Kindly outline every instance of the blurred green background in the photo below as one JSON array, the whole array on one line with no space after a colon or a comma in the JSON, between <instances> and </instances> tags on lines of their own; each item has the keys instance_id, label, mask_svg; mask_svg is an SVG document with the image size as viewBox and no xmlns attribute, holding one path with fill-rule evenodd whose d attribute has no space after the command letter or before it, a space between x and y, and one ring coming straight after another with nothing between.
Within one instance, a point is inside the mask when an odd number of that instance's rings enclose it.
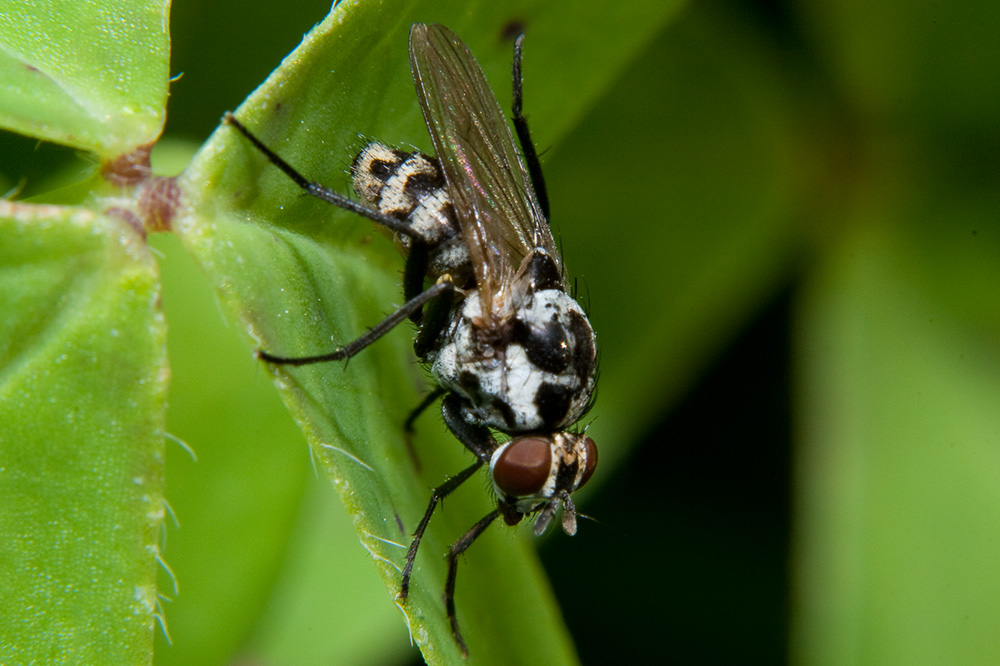
<instances>
[{"instance_id":1,"label":"blurred green background","mask_svg":"<svg viewBox=\"0 0 1000 666\"><path fill-rule=\"evenodd\" d=\"M584 664L637 663L960 664L1000 663L1000 325L1000 5L982 0L952 6L925 2L717 2L691 3L663 28L562 141L543 154L554 215L571 273L578 275L602 348L602 379L595 422L615 436L581 508L592 517L572 540L558 535L543 540L541 553ZM164 552L180 583L178 595L162 579L173 646L158 642L157 663L406 663L420 659L327 482L311 471L307 447L235 328L227 326L204 280L173 238L158 235L172 375L168 429L196 450L197 463L178 445L168 449L167 494L181 527L168 527ZM291 4L221 1L175 4L172 11L172 83L165 136L153 165L173 172L325 13L329 3L313 0ZM4 133L0 138L0 191L22 185L20 197L46 191L53 172L86 168L73 151ZM311 600L295 595L304 586L320 591Z\"/></svg>"}]
</instances>

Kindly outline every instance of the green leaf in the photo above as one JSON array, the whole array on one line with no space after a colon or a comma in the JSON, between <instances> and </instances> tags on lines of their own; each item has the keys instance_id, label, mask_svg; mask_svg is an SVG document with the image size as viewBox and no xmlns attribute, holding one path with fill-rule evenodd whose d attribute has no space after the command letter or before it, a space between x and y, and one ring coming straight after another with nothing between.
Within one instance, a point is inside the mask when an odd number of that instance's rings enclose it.
<instances>
[{"instance_id":1,"label":"green leaf","mask_svg":"<svg viewBox=\"0 0 1000 666\"><path fill-rule=\"evenodd\" d=\"M350 190L345 168L364 141L358 133L401 145L429 146L410 81L406 37L411 22L428 18L449 25L471 45L504 104L509 103L511 44L500 38L501 27L514 18L524 21L530 32L525 64L530 108L544 146L563 133L621 65L669 14L671 8L630 5L606 15L561 3L522 3L518 11L484 2L480 12L444 7L432 16L409 10L416 3L344 5L316 29L238 112L242 122L304 173L344 193ZM180 180L192 211L174 227L256 343L272 352L291 355L320 352L352 339L377 322L398 303L401 260L389 241L373 233L372 225L305 196L230 128L221 128ZM285 399L310 440L317 464L331 476L392 597L398 589L400 569L410 533L425 509L431 488L472 461L432 414L421 418L416 446L424 468L415 470L403 445L402 422L429 387L423 370L414 364L407 332L401 328L347 363L276 370ZM496 528L483 537L460 567L457 610L475 663L574 663L575 655L528 539L513 538ZM490 509L490 496L471 482L440 508L420 549L410 598L403 607L414 638L431 664L460 662L441 604L447 546ZM557 54L556 61L569 59L583 82L567 99L544 94L564 75L545 64ZM607 26L629 26L627 31L606 35ZM601 40L578 39L579 34L603 35ZM561 32L565 24L577 27L575 35Z\"/></svg>"},{"instance_id":2,"label":"green leaf","mask_svg":"<svg viewBox=\"0 0 1000 666\"><path fill-rule=\"evenodd\" d=\"M295 663L303 666L336 663L405 663L414 657L399 611L385 599L383 584L371 563L371 556L358 546L351 520L329 480L310 475L307 494L295 532L288 544L288 555L281 578L274 586L271 601L255 635L245 652L264 663Z\"/></svg>"},{"instance_id":3,"label":"green leaf","mask_svg":"<svg viewBox=\"0 0 1000 666\"><path fill-rule=\"evenodd\" d=\"M163 555L176 575L178 591L174 595L169 578L161 574L160 581L171 601L163 606L173 644L161 635L156 651L157 664L225 663L237 651L258 619L282 563L311 471L301 443L302 436L292 424L265 374L252 360L234 328L221 326L219 309L202 275L175 237L161 233L150 237L162 273L163 309L169 325L168 347L171 375L167 431L184 445L167 444L168 496L177 525L168 524Z\"/></svg>"},{"instance_id":4,"label":"green leaf","mask_svg":"<svg viewBox=\"0 0 1000 666\"><path fill-rule=\"evenodd\" d=\"M177 577L179 592L171 594L168 576L160 576L171 601L163 605L173 643L160 634L155 651L157 664L222 664L239 658L281 664L384 663L409 648L398 611L385 600L383 585L364 550L359 548L351 522L328 480L311 468L302 434L292 422L263 368L252 358L238 328L220 326L219 308L203 275L172 234L156 234L149 239L161 267L164 314L170 324L168 342L171 373L167 430L191 449L167 444L168 496L177 525L168 525L163 556Z\"/></svg>"},{"instance_id":5,"label":"green leaf","mask_svg":"<svg viewBox=\"0 0 1000 666\"><path fill-rule=\"evenodd\" d=\"M155 579L163 515L163 421L166 375L163 322L159 312L155 267L142 239L132 228L84 209L0 203L0 411L0 579L0 663L93 664L149 663L159 602Z\"/></svg>"},{"instance_id":6,"label":"green leaf","mask_svg":"<svg viewBox=\"0 0 1000 666\"><path fill-rule=\"evenodd\" d=\"M103 157L113 157L155 140L159 135L164 121L169 71L169 3L164 0L107 0L97 3L68 3L57 0L0 0L0 83L5 93L0 98L0 126L17 132L95 152Z\"/></svg>"}]
</instances>

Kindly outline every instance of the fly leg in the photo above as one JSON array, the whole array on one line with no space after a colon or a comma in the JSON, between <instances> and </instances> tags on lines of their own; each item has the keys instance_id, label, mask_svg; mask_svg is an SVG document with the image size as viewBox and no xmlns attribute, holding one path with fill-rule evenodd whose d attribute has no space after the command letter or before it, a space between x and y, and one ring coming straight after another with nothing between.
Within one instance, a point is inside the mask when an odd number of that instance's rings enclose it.
<instances>
[{"instance_id":1,"label":"fly leg","mask_svg":"<svg viewBox=\"0 0 1000 666\"><path fill-rule=\"evenodd\" d=\"M424 290L424 282L427 275L429 262L429 251L426 243L413 239L411 243L411 247L406 259L403 279L404 299L411 300ZM422 310L418 310L409 316L412 321L419 324L422 317Z\"/></svg>"},{"instance_id":2,"label":"fly leg","mask_svg":"<svg viewBox=\"0 0 1000 666\"><path fill-rule=\"evenodd\" d=\"M451 320L454 303L454 299L447 297L441 297L429 303L421 319L419 329L414 344L414 351L419 358L424 359L427 355L439 342L441 336Z\"/></svg>"},{"instance_id":3,"label":"fly leg","mask_svg":"<svg viewBox=\"0 0 1000 666\"><path fill-rule=\"evenodd\" d=\"M414 424L417 418L432 404L446 392L443 388L437 387L423 399L419 405L410 413L404 424L404 439L406 447L416 470L420 471L421 466L413 444L413 436L415 432Z\"/></svg>"},{"instance_id":4,"label":"fly leg","mask_svg":"<svg viewBox=\"0 0 1000 666\"><path fill-rule=\"evenodd\" d=\"M223 116L223 122L235 128L255 146L270 162L284 173L307 194L347 210L372 221L390 230L421 241L419 233L415 232L406 221L398 219L362 205L318 183L311 181L262 142L229 112Z\"/></svg>"},{"instance_id":5,"label":"fly leg","mask_svg":"<svg viewBox=\"0 0 1000 666\"><path fill-rule=\"evenodd\" d=\"M418 417L434 402L447 392L444 388L438 387L428 394L415 409L411 412L404 425L404 431L410 435L414 434L414 424Z\"/></svg>"},{"instance_id":6,"label":"fly leg","mask_svg":"<svg viewBox=\"0 0 1000 666\"><path fill-rule=\"evenodd\" d=\"M455 476L448 479L444 483L433 490L429 504L415 532L406 556L405 564L403 569L400 590L397 596L400 600L404 600L408 597L410 580L415 559L419 545L429 523L431 517L437 505L448 495L474 474L483 464L483 460L478 460Z\"/></svg>"},{"instance_id":7,"label":"fly leg","mask_svg":"<svg viewBox=\"0 0 1000 666\"><path fill-rule=\"evenodd\" d=\"M515 40L513 62L513 88L512 119L537 199L542 212L545 218L549 220L549 205L545 181L537 151L531 137L526 117L522 114L523 100L522 86L523 82L521 62L522 58L522 46L525 34L519 34Z\"/></svg>"},{"instance_id":8,"label":"fly leg","mask_svg":"<svg viewBox=\"0 0 1000 666\"><path fill-rule=\"evenodd\" d=\"M488 463L493 452L498 445L487 427L468 423L461 415L461 399L450 393L442 403L442 411L445 422L449 429L477 458L476 462L433 490L430 501L422 519L414 533L407 555L403 571L400 591L398 595L399 599L405 599L408 595L410 579L418 547L434 511L440 502L469 478L484 464Z\"/></svg>"},{"instance_id":9,"label":"fly leg","mask_svg":"<svg viewBox=\"0 0 1000 666\"><path fill-rule=\"evenodd\" d=\"M349 359L383 336L426 304L439 296L451 294L455 289L454 284L447 280L442 280L409 301L378 324L356 339L328 353L301 357L290 357L275 355L263 350L257 350L257 357L271 364L298 366L324 362Z\"/></svg>"},{"instance_id":10,"label":"fly leg","mask_svg":"<svg viewBox=\"0 0 1000 666\"><path fill-rule=\"evenodd\" d=\"M445 593L445 605L453 636L462 653L463 657L467 657L468 650L460 631L458 624L454 600L455 584L457 572L458 558L492 523L501 513L499 509L494 509L477 523L450 547L448 557L448 572Z\"/></svg>"}]
</instances>

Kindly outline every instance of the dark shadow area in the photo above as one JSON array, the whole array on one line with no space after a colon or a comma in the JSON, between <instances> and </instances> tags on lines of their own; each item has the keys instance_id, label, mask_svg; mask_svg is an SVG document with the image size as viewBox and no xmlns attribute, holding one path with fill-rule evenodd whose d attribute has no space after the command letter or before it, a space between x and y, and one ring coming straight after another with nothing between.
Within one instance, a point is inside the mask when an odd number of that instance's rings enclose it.
<instances>
[{"instance_id":1,"label":"dark shadow area","mask_svg":"<svg viewBox=\"0 0 1000 666\"><path fill-rule=\"evenodd\" d=\"M541 555L584 664L638 663L719 664L784 664L786 657L791 434L789 336L792 294L787 289L759 313L676 407L656 426L631 460L586 505L600 523L584 522L575 538L557 535L547 540Z\"/></svg>"}]
</instances>

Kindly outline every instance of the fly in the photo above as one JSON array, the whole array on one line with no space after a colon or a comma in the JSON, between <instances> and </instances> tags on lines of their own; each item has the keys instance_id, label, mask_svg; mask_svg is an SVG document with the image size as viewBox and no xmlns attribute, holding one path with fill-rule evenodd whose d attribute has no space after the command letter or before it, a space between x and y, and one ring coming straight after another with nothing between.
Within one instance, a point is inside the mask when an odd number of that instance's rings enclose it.
<instances>
[{"instance_id":1,"label":"fly","mask_svg":"<svg viewBox=\"0 0 1000 666\"><path fill-rule=\"evenodd\" d=\"M419 545L437 504L486 464L498 505L449 547L445 605L454 638L465 656L467 648L459 628L454 601L458 557L499 517L511 526L536 513L533 531L537 536L546 531L560 507L562 529L574 535L578 516L570 495L590 479L598 462L595 442L575 426L592 404L596 382L597 358L594 332L582 307L569 295L564 266L549 227L547 197L539 161L522 110L522 35L515 40L513 66L513 124L521 150L479 65L464 43L445 26L413 24L409 40L411 73L436 156L398 150L375 140L363 148L352 164L353 187L363 204L311 181L263 144L230 113L224 119L308 194L370 219L393 234L406 257L403 284L405 304L358 339L327 353L304 357L287 357L260 350L257 356L270 364L295 366L350 358L408 318L418 325L414 351L422 362L429 365L438 386L410 415L406 428L439 397L446 427L477 458L473 464L435 488L406 555L398 598L405 601Z\"/></svg>"}]
</instances>

